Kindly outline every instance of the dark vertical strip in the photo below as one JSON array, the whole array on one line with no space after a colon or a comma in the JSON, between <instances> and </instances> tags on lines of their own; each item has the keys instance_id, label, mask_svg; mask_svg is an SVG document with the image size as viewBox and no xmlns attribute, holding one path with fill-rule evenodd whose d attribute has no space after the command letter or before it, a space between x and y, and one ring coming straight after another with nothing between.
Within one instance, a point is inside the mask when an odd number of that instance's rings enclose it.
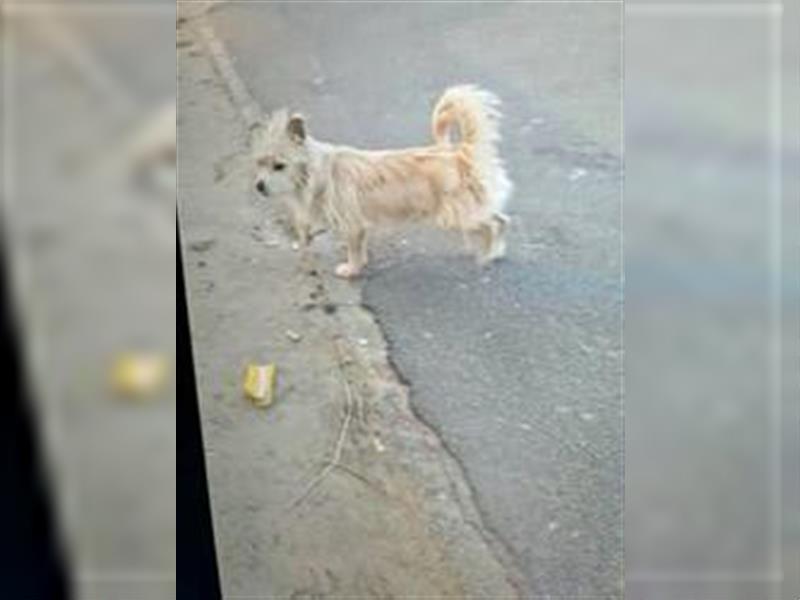
<instances>
[{"instance_id":1,"label":"dark vertical strip","mask_svg":"<svg viewBox=\"0 0 800 600\"><path fill-rule=\"evenodd\" d=\"M178 538L177 558L178 574L178 600L221 599L220 584L214 548L214 542L198 405L198 395L195 377L182 261L180 249L180 235L178 226L177 236L178 240L177 264L178 268L177 329L179 353L178 366L179 385L178 418L179 427L178 446L178 495L177 500Z\"/></svg>"},{"instance_id":2,"label":"dark vertical strip","mask_svg":"<svg viewBox=\"0 0 800 600\"><path fill-rule=\"evenodd\" d=\"M64 557L59 542L48 484L45 474L46 470L38 442L34 407L24 372L20 349L19 328L14 318L12 289L6 274L9 257L0 255L0 341L4 363L2 392L0 396L0 598L58 600L69 598Z\"/></svg>"}]
</instances>

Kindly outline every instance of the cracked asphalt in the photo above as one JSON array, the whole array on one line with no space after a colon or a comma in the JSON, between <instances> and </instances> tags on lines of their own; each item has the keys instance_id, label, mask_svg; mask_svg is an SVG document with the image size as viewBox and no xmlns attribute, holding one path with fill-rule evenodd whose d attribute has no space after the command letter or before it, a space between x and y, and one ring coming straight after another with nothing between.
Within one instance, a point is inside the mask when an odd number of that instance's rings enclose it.
<instances>
[{"instance_id":1,"label":"cracked asphalt","mask_svg":"<svg viewBox=\"0 0 800 600\"><path fill-rule=\"evenodd\" d=\"M389 343L391 360L410 387L414 413L436 432L463 470L486 528L502 542L525 577L525 596L620 596L622 587L621 210L621 5L601 4L328 5L240 3L214 7L208 18L234 58L236 69L257 101L267 109L289 105L308 114L312 134L322 139L375 148L425 143L432 104L447 85L471 81L494 90L504 101L503 152L517 190L508 207L513 220L506 261L480 269L465 252L460 239L440 232L401 229L374 236L371 247L371 265L362 286L363 302L372 311Z\"/></svg>"}]
</instances>

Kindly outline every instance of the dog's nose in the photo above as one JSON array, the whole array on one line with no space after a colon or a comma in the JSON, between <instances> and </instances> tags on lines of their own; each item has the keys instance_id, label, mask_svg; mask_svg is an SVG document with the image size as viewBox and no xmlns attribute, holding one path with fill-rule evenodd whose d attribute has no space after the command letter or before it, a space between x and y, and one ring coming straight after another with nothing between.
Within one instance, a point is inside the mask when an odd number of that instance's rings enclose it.
<instances>
[{"instance_id":1,"label":"dog's nose","mask_svg":"<svg viewBox=\"0 0 800 600\"><path fill-rule=\"evenodd\" d=\"M256 184L256 187L257 191L263 195L267 195L267 191L266 186L263 180L259 180Z\"/></svg>"}]
</instances>

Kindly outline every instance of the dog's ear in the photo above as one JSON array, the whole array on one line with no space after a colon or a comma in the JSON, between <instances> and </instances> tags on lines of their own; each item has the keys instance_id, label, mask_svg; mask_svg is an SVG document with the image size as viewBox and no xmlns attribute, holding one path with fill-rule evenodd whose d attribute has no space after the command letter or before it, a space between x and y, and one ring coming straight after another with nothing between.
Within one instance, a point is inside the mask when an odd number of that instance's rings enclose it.
<instances>
[{"instance_id":1,"label":"dog's ear","mask_svg":"<svg viewBox=\"0 0 800 600\"><path fill-rule=\"evenodd\" d=\"M291 115L287 123L287 132L292 140L298 143L304 142L306 138L306 126L304 117L301 115L296 113Z\"/></svg>"}]
</instances>

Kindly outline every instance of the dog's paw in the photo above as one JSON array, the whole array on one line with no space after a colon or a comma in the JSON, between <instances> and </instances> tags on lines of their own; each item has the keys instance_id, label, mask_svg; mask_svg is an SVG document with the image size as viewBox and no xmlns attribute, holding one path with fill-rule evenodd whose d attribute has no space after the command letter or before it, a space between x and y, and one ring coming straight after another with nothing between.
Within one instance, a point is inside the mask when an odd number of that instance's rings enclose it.
<instances>
[{"instance_id":1,"label":"dog's paw","mask_svg":"<svg viewBox=\"0 0 800 600\"><path fill-rule=\"evenodd\" d=\"M500 239L502 240L498 240L495 246L490 254L490 260L494 261L504 258L506 255L506 243L504 239Z\"/></svg>"},{"instance_id":2,"label":"dog's paw","mask_svg":"<svg viewBox=\"0 0 800 600\"><path fill-rule=\"evenodd\" d=\"M339 277L343 278L350 279L357 277L361 272L359 268L349 263L342 263L337 266L335 270L335 274Z\"/></svg>"},{"instance_id":3,"label":"dog's paw","mask_svg":"<svg viewBox=\"0 0 800 600\"><path fill-rule=\"evenodd\" d=\"M506 255L506 248L504 243L499 243L488 252L479 254L476 256L478 265L482 266L490 264L494 262L502 260Z\"/></svg>"}]
</instances>

